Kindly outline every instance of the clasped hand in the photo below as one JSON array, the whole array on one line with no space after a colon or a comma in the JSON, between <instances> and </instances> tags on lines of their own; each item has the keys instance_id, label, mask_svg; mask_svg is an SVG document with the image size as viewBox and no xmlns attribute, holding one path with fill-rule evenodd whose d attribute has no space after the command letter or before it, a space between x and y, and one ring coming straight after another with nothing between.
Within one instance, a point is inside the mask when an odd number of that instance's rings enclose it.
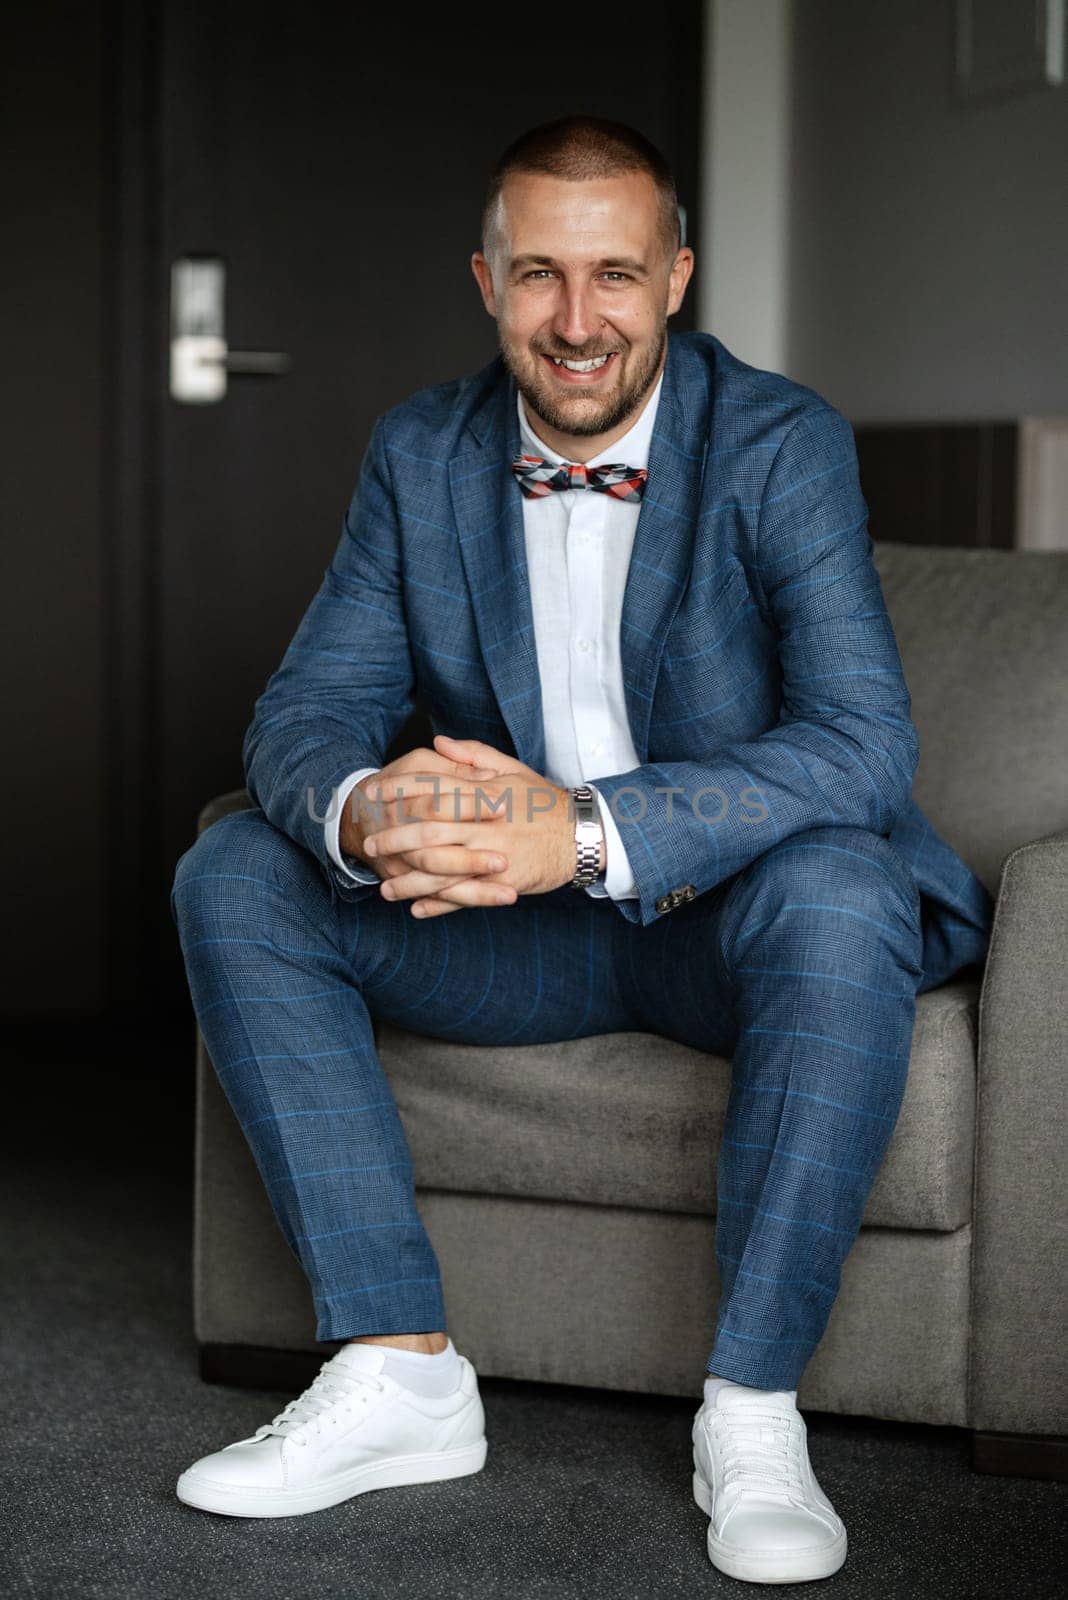
<instances>
[{"instance_id":1,"label":"clasped hand","mask_svg":"<svg viewBox=\"0 0 1068 1600\"><path fill-rule=\"evenodd\" d=\"M486 743L436 735L433 752L422 749L411 752L356 785L369 807L360 807L356 852L380 873L384 898L412 901L413 916L442 915L465 906L511 905L519 894L543 893L570 881L575 871L574 830L569 791Z\"/></svg>"}]
</instances>

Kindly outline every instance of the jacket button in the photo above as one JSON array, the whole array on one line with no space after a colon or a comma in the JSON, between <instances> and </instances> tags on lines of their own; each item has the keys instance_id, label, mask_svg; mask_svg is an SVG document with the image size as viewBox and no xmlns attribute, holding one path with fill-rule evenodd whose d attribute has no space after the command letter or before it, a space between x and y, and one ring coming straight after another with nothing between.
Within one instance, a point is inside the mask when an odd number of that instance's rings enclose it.
<instances>
[{"instance_id":1,"label":"jacket button","mask_svg":"<svg viewBox=\"0 0 1068 1600\"><path fill-rule=\"evenodd\" d=\"M696 892L695 886L691 884L686 884L670 891L655 902L657 911L663 913L695 898Z\"/></svg>"}]
</instances>

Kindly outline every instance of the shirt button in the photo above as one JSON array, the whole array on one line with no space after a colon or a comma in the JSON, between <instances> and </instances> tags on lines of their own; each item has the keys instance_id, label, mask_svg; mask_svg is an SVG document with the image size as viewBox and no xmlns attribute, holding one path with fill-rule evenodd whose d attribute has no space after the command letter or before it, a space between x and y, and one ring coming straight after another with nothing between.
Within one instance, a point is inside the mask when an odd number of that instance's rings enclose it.
<instances>
[{"instance_id":1,"label":"shirt button","mask_svg":"<svg viewBox=\"0 0 1068 1600\"><path fill-rule=\"evenodd\" d=\"M587 651L591 648L591 641L587 638L579 638L576 642L578 650Z\"/></svg>"},{"instance_id":2,"label":"shirt button","mask_svg":"<svg viewBox=\"0 0 1068 1600\"><path fill-rule=\"evenodd\" d=\"M592 754L598 754L603 750L604 746L603 741L597 741L595 742L590 742L588 746L588 752Z\"/></svg>"}]
</instances>

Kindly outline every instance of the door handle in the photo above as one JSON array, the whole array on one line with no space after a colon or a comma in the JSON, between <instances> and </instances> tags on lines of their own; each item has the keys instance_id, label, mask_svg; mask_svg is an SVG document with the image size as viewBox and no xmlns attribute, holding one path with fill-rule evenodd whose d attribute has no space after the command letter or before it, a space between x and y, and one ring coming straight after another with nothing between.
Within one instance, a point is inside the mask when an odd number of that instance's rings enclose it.
<instances>
[{"instance_id":1,"label":"door handle","mask_svg":"<svg viewBox=\"0 0 1068 1600\"><path fill-rule=\"evenodd\" d=\"M225 325L226 267L220 258L187 256L174 260L171 271L171 329L169 386L172 399L189 404L217 403L226 397L229 376L276 377L288 374L291 364L288 354L280 351L230 351L226 342Z\"/></svg>"},{"instance_id":2,"label":"door handle","mask_svg":"<svg viewBox=\"0 0 1068 1600\"><path fill-rule=\"evenodd\" d=\"M287 353L275 351L228 351L220 356L201 356L200 364L224 367L228 375L263 376L283 376L290 370L291 362Z\"/></svg>"}]
</instances>

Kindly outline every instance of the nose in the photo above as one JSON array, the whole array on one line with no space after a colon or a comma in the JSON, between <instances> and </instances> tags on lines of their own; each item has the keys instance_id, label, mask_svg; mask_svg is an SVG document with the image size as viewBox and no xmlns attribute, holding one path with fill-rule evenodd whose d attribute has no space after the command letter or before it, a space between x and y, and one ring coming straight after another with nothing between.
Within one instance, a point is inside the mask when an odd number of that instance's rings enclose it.
<instances>
[{"instance_id":1,"label":"nose","mask_svg":"<svg viewBox=\"0 0 1068 1600\"><path fill-rule=\"evenodd\" d=\"M598 332L602 320L595 312L589 299L586 287L580 284L568 285L562 282L552 322L553 333L563 342L578 347L585 345Z\"/></svg>"}]
</instances>

